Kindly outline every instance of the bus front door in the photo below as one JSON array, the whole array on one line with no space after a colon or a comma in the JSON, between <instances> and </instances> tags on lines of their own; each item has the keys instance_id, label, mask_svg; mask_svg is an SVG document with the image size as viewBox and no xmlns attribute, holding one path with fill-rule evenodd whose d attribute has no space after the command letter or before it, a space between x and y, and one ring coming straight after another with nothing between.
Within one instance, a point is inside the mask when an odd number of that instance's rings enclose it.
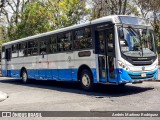
<instances>
[{"instance_id":1,"label":"bus front door","mask_svg":"<svg viewBox=\"0 0 160 120\"><path fill-rule=\"evenodd\" d=\"M98 49L99 53L98 57L99 71L99 81L104 83L109 82L114 82L112 83L116 82L116 79L115 60L114 37L114 28L113 27L106 29L106 28L102 30L97 31L96 36L97 36L97 40L99 44L98 45L99 51Z\"/></svg>"}]
</instances>

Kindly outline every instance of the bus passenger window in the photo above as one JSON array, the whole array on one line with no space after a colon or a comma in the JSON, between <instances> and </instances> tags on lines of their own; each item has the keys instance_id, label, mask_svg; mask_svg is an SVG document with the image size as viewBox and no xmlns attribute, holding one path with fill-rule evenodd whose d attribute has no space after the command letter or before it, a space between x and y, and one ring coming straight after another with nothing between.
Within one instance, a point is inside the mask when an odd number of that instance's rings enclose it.
<instances>
[{"instance_id":1,"label":"bus passenger window","mask_svg":"<svg viewBox=\"0 0 160 120\"><path fill-rule=\"evenodd\" d=\"M80 49L91 48L92 46L91 32L91 28L89 27L88 27L75 31L74 40L74 45L75 49Z\"/></svg>"},{"instance_id":2,"label":"bus passenger window","mask_svg":"<svg viewBox=\"0 0 160 120\"><path fill-rule=\"evenodd\" d=\"M49 47L49 53L53 53L57 52L57 36L55 34L53 37L52 35L48 43Z\"/></svg>"},{"instance_id":3,"label":"bus passenger window","mask_svg":"<svg viewBox=\"0 0 160 120\"><path fill-rule=\"evenodd\" d=\"M58 51L67 51L72 50L72 36L71 32L67 33L63 34L65 33L61 34L59 34L58 37Z\"/></svg>"},{"instance_id":4,"label":"bus passenger window","mask_svg":"<svg viewBox=\"0 0 160 120\"><path fill-rule=\"evenodd\" d=\"M72 36L71 32L67 33L66 33L64 37L65 37L64 41L65 39L64 46L64 51L67 51L72 50Z\"/></svg>"},{"instance_id":5,"label":"bus passenger window","mask_svg":"<svg viewBox=\"0 0 160 120\"><path fill-rule=\"evenodd\" d=\"M8 61L12 60L11 59L11 48L7 48L9 49L6 49L5 57L7 60Z\"/></svg>"},{"instance_id":6,"label":"bus passenger window","mask_svg":"<svg viewBox=\"0 0 160 120\"><path fill-rule=\"evenodd\" d=\"M27 55L27 43L26 42L24 43L20 43L19 46L19 56L22 57Z\"/></svg>"},{"instance_id":7,"label":"bus passenger window","mask_svg":"<svg viewBox=\"0 0 160 120\"><path fill-rule=\"evenodd\" d=\"M59 34L58 37L58 44L57 48L58 46L58 51L61 51L59 52L64 51L64 34Z\"/></svg>"},{"instance_id":8,"label":"bus passenger window","mask_svg":"<svg viewBox=\"0 0 160 120\"><path fill-rule=\"evenodd\" d=\"M4 59L5 57L5 47L2 47L2 53L1 58Z\"/></svg>"},{"instance_id":9,"label":"bus passenger window","mask_svg":"<svg viewBox=\"0 0 160 120\"><path fill-rule=\"evenodd\" d=\"M40 41L40 54L46 54L47 50L46 52L47 46L47 42L46 41L42 41L41 43Z\"/></svg>"},{"instance_id":10,"label":"bus passenger window","mask_svg":"<svg viewBox=\"0 0 160 120\"><path fill-rule=\"evenodd\" d=\"M34 41L29 41L28 44L28 55L37 55L38 53L38 43L35 39Z\"/></svg>"},{"instance_id":11,"label":"bus passenger window","mask_svg":"<svg viewBox=\"0 0 160 120\"><path fill-rule=\"evenodd\" d=\"M18 44L14 44L13 46L12 44L12 58L17 57L18 57Z\"/></svg>"}]
</instances>

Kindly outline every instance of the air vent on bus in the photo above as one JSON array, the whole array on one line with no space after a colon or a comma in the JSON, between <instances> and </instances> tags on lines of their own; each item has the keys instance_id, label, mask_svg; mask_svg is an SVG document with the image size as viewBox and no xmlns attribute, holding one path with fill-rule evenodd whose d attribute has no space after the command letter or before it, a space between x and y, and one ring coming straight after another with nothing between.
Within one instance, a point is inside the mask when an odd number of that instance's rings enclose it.
<instances>
[{"instance_id":1,"label":"air vent on bus","mask_svg":"<svg viewBox=\"0 0 160 120\"><path fill-rule=\"evenodd\" d=\"M132 64L136 66L150 65L153 63L153 60L149 58L140 58L142 59L136 58L132 58Z\"/></svg>"}]
</instances>

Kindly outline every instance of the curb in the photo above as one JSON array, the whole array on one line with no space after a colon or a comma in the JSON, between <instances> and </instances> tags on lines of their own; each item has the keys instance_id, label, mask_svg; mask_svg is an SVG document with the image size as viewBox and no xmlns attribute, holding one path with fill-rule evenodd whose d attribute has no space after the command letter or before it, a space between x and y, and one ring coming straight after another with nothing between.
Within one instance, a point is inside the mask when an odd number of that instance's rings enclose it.
<instances>
[{"instance_id":1,"label":"curb","mask_svg":"<svg viewBox=\"0 0 160 120\"><path fill-rule=\"evenodd\" d=\"M5 93L1 91L0 92L0 102L5 100L6 98L7 100L8 95Z\"/></svg>"}]
</instances>

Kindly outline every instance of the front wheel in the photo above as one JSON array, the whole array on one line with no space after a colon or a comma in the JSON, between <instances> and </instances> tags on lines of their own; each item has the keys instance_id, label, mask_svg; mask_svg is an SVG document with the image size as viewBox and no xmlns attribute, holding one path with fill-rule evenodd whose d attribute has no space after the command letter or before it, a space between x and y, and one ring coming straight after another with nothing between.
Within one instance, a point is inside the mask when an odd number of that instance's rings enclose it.
<instances>
[{"instance_id":1,"label":"front wheel","mask_svg":"<svg viewBox=\"0 0 160 120\"><path fill-rule=\"evenodd\" d=\"M28 77L27 72L28 71L24 70L22 72L22 82L24 83L28 83Z\"/></svg>"},{"instance_id":2,"label":"front wheel","mask_svg":"<svg viewBox=\"0 0 160 120\"><path fill-rule=\"evenodd\" d=\"M80 78L81 82L81 86L84 90L89 91L93 91L94 86L93 82L93 78L92 73L88 70L86 69L82 71L81 76L81 80Z\"/></svg>"}]
</instances>

